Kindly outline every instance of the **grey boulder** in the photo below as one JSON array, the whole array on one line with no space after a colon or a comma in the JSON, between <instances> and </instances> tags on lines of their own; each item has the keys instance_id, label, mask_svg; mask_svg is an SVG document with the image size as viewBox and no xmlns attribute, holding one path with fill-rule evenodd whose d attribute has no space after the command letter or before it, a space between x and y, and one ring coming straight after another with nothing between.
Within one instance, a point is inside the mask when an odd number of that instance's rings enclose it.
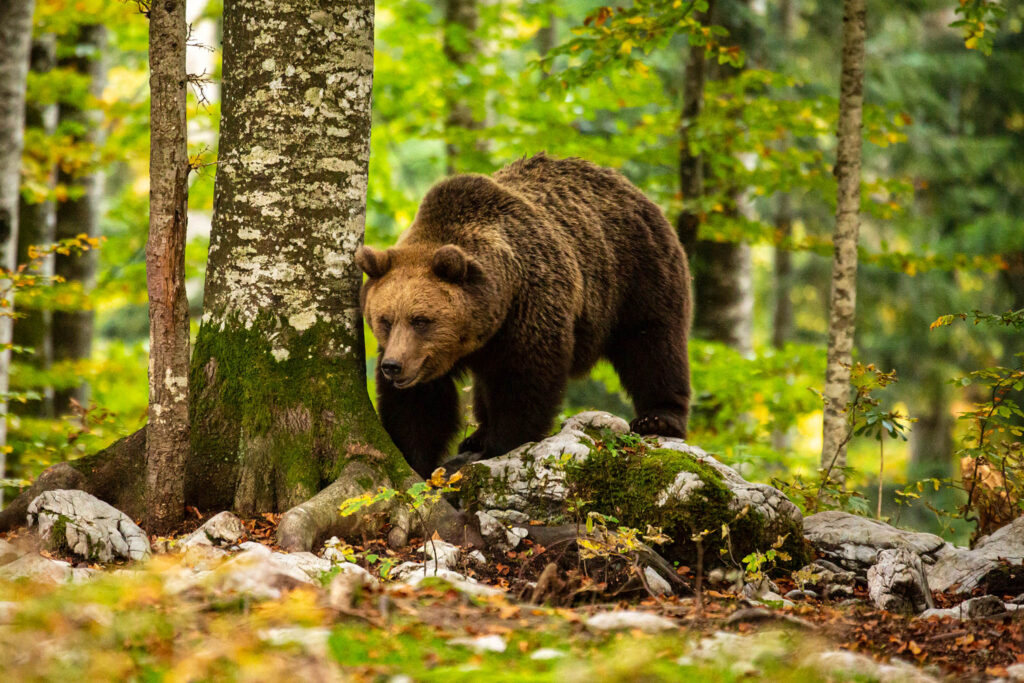
<instances>
[{"instance_id":1,"label":"grey boulder","mask_svg":"<svg viewBox=\"0 0 1024 683\"><path fill-rule=\"evenodd\" d=\"M78 490L54 490L45 492L33 500L28 507L28 526L33 528L49 547L66 550L87 560L109 562L116 559L141 560L148 558L151 552L149 541L144 531L122 512L88 493Z\"/></svg>"}]
</instances>

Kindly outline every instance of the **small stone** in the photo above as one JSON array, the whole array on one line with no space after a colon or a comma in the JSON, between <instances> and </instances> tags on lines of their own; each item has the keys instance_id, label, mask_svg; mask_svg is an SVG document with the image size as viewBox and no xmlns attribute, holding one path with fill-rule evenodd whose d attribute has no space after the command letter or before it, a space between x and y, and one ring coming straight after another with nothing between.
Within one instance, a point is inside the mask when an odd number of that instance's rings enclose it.
<instances>
[{"instance_id":1,"label":"small stone","mask_svg":"<svg viewBox=\"0 0 1024 683\"><path fill-rule=\"evenodd\" d=\"M671 586L668 581L664 578L653 568L649 566L644 568L644 574L647 586L655 595L672 595L673 591Z\"/></svg>"},{"instance_id":2,"label":"small stone","mask_svg":"<svg viewBox=\"0 0 1024 683\"><path fill-rule=\"evenodd\" d=\"M445 569L450 569L457 566L458 562L461 557L462 551L459 547L441 540L427 540L417 551L434 560L438 567Z\"/></svg>"},{"instance_id":3,"label":"small stone","mask_svg":"<svg viewBox=\"0 0 1024 683\"><path fill-rule=\"evenodd\" d=\"M489 562L486 557L482 552L478 550L474 550L467 556L477 563L481 565L485 565Z\"/></svg>"},{"instance_id":4,"label":"small stone","mask_svg":"<svg viewBox=\"0 0 1024 683\"><path fill-rule=\"evenodd\" d=\"M257 637L262 641L274 646L280 647L286 645L297 645L310 654L320 657L327 656L327 642L331 632L330 628L318 627L311 628L301 627L281 627L260 630Z\"/></svg>"},{"instance_id":5,"label":"small stone","mask_svg":"<svg viewBox=\"0 0 1024 683\"><path fill-rule=\"evenodd\" d=\"M590 617L585 623L587 627L598 631L611 630L626 630L637 629L647 633L653 633L676 629L677 625L674 621L658 615L646 612L627 610L616 610L618 611L603 612Z\"/></svg>"},{"instance_id":6,"label":"small stone","mask_svg":"<svg viewBox=\"0 0 1024 683\"><path fill-rule=\"evenodd\" d=\"M179 547L185 548L196 545L228 546L234 544L245 535L246 531L242 521L231 512L223 511L214 516L180 542Z\"/></svg>"},{"instance_id":7,"label":"small stone","mask_svg":"<svg viewBox=\"0 0 1024 683\"><path fill-rule=\"evenodd\" d=\"M819 594L812 590L803 590L795 589L786 593L783 597L789 600L795 600L819 599Z\"/></svg>"},{"instance_id":8,"label":"small stone","mask_svg":"<svg viewBox=\"0 0 1024 683\"><path fill-rule=\"evenodd\" d=\"M948 617L963 620L969 620L1004 614L1010 611L1015 611L1016 605L1003 603L997 596L987 595L966 600L954 607L943 609L928 609L920 614L918 618L941 618Z\"/></svg>"},{"instance_id":9,"label":"small stone","mask_svg":"<svg viewBox=\"0 0 1024 683\"><path fill-rule=\"evenodd\" d=\"M877 556L877 563L868 570L867 575L869 595L877 608L894 612L908 612L919 613L934 606L923 564L919 556L907 547L881 550Z\"/></svg>"},{"instance_id":10,"label":"small stone","mask_svg":"<svg viewBox=\"0 0 1024 683\"><path fill-rule=\"evenodd\" d=\"M555 659L565 657L566 653L562 651L551 648L541 648L530 654L530 659L540 661Z\"/></svg>"},{"instance_id":11,"label":"small stone","mask_svg":"<svg viewBox=\"0 0 1024 683\"><path fill-rule=\"evenodd\" d=\"M507 647L507 642L499 635L494 634L474 637L464 637L452 638L446 642L450 645L455 645L467 647L477 653L483 653L488 652L501 653L505 651Z\"/></svg>"},{"instance_id":12,"label":"small stone","mask_svg":"<svg viewBox=\"0 0 1024 683\"><path fill-rule=\"evenodd\" d=\"M328 585L326 601L329 607L339 611L348 611L354 606L356 598L363 586L364 580L361 574L353 572L341 572L334 576Z\"/></svg>"},{"instance_id":13,"label":"small stone","mask_svg":"<svg viewBox=\"0 0 1024 683\"><path fill-rule=\"evenodd\" d=\"M1009 680L1015 682L1024 681L1024 663L1017 663L1006 667L1007 676Z\"/></svg>"}]
</instances>

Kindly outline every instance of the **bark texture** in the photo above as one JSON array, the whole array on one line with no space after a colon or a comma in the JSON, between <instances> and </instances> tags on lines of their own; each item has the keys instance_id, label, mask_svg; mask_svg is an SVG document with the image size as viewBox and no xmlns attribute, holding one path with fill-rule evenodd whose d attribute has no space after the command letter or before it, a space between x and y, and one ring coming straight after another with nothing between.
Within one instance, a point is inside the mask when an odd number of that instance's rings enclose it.
<instances>
[{"instance_id":1,"label":"bark texture","mask_svg":"<svg viewBox=\"0 0 1024 683\"><path fill-rule=\"evenodd\" d=\"M481 48L480 41L475 35L479 27L479 16L477 0L445 0L445 32L443 50L445 55L458 75L477 59ZM467 94L467 87L454 80L444 89L448 113L446 121L446 171L450 176L459 170L458 159L468 151L486 149L479 141L473 145L461 144L457 138L465 138L467 131L478 130L483 127L483 121L474 116L473 106Z\"/></svg>"},{"instance_id":2,"label":"bark texture","mask_svg":"<svg viewBox=\"0 0 1024 683\"><path fill-rule=\"evenodd\" d=\"M404 490L418 479L383 429L366 392L365 358L358 298L362 277L353 257L363 238L369 150L373 46L373 3L369 0L226 0L224 7L224 81L220 145L203 319L189 368L191 453L186 469L185 502L205 510L233 508L243 514L282 512L277 539L284 548L308 550L316 540L330 534L350 537L378 526L387 512L393 525L390 541L403 544L414 523L401 509L375 509L368 514L343 518L336 513L341 501L384 485ZM98 454L52 468L0 516L0 530L24 521L16 512L42 490L68 483L92 492L134 517L143 509L146 433L144 429ZM444 502L429 510L427 536L435 529L444 537L464 543L468 531L460 515Z\"/></svg>"},{"instance_id":3,"label":"bark texture","mask_svg":"<svg viewBox=\"0 0 1024 683\"><path fill-rule=\"evenodd\" d=\"M829 337L824 395L826 400L823 427L822 468L829 471L833 479L840 480L846 461L847 424L844 410L850 394L849 380L854 334L859 227L863 96L866 5L865 0L844 0L842 67L837 138L837 157L834 171L838 182L838 195L834 247L833 269L830 292Z\"/></svg>"},{"instance_id":4,"label":"bark texture","mask_svg":"<svg viewBox=\"0 0 1024 683\"><path fill-rule=\"evenodd\" d=\"M58 171L58 182L81 187L84 191L80 197L63 202L57 207L56 226L56 239L66 239L81 234L97 236L103 175L93 167L81 175ZM94 314L90 305L70 310L58 310L53 313L53 348L54 362L72 362L90 358L92 349ZM106 43L106 27L99 25L82 26L74 44L74 56L62 58L58 64L90 77L90 95L99 97L105 82L105 65L102 56ZM55 260L55 273L86 294L90 293L96 283L97 251L91 250L80 255L58 255ZM83 127L86 133L79 139L83 144L98 145L102 142L102 130L94 114L70 104L60 104L59 109L60 121ZM55 391L54 408L57 415L73 413L71 400L86 406L89 396L88 384L82 382Z\"/></svg>"},{"instance_id":5,"label":"bark texture","mask_svg":"<svg viewBox=\"0 0 1024 683\"><path fill-rule=\"evenodd\" d=\"M24 137L25 95L32 27L33 0L5 0L0 5L0 267L13 271L15 264L18 230L18 213L21 159ZM7 346L11 342L12 322L10 312L13 296L7 292L9 284L0 279L0 290L4 290L7 303L0 306L0 384L0 446L6 444L7 432L7 400L11 354ZM0 448L0 479L4 476L6 468L5 453ZM2 503L2 489L0 489L0 503Z\"/></svg>"},{"instance_id":6,"label":"bark texture","mask_svg":"<svg viewBox=\"0 0 1024 683\"><path fill-rule=\"evenodd\" d=\"M187 217L187 180L189 168L186 132L186 49L187 31L184 0L165 0L152 5L149 16L149 48L151 107L150 194L149 234L146 249L146 265L150 328L149 389L146 490L147 508L147 530L151 533L167 533L175 528L183 517L185 468L190 448L188 372L189 368L189 322L184 270Z\"/></svg>"},{"instance_id":7,"label":"bark texture","mask_svg":"<svg viewBox=\"0 0 1024 683\"><path fill-rule=\"evenodd\" d=\"M41 370L49 370L53 358L52 335L52 311L45 307L23 305L19 306L20 317L13 329L13 340L15 345L33 349L32 354L21 356L19 360ZM30 262L29 246L52 244L55 239L56 206L53 200L31 201L21 197L19 207L19 224L16 262L21 264ZM45 34L33 40L31 48L30 67L33 72L43 74L51 71L56 65L56 37L52 34ZM55 103L27 103L26 108L25 128L38 128L46 137L54 134L57 122L57 107ZM46 418L53 416L53 386L31 387L41 395L40 399L12 405L12 412ZM46 279L54 274L54 256L49 254L42 261L38 273ZM52 189L55 185L57 168L53 165L46 182L47 188Z\"/></svg>"}]
</instances>

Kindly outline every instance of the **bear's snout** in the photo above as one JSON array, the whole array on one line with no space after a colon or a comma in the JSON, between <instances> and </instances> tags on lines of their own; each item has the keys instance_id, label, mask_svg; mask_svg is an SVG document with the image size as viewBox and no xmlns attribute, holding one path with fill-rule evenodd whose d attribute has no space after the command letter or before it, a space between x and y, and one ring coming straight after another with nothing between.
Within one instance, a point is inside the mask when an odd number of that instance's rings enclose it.
<instances>
[{"instance_id":1,"label":"bear's snout","mask_svg":"<svg viewBox=\"0 0 1024 683\"><path fill-rule=\"evenodd\" d=\"M402 363L392 359L386 359L381 362L381 371L387 379L392 379L401 374L402 370Z\"/></svg>"}]
</instances>

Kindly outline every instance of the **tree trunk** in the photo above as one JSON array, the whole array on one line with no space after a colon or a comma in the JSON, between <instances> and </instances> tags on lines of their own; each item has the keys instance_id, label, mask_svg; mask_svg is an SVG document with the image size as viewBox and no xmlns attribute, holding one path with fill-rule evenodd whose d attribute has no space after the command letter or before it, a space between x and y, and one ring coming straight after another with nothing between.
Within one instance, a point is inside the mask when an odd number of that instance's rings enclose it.
<instances>
[{"instance_id":1,"label":"tree trunk","mask_svg":"<svg viewBox=\"0 0 1024 683\"><path fill-rule=\"evenodd\" d=\"M48 370L52 364L52 312L44 306L21 303L19 307L20 316L13 330L14 345L33 349L32 353L20 356L19 361L40 370ZM52 244L55 239L56 204L50 197L43 200L26 200L23 196L20 200L17 263L22 264L30 262L29 250L30 246ZM30 67L33 72L42 74L50 72L56 65L56 37L52 34L45 34L32 41ZM45 136L52 136L56 130L57 118L57 107L55 103L27 103L26 110L25 128L38 128ZM42 398L12 405L12 412L46 418L54 417L52 386L32 387ZM52 254L43 258L38 273L43 278L53 277L54 269L54 258ZM46 190L52 190L56 181L56 166L49 170L46 182Z\"/></svg>"},{"instance_id":2,"label":"tree trunk","mask_svg":"<svg viewBox=\"0 0 1024 683\"><path fill-rule=\"evenodd\" d=\"M444 54L457 74L478 59L481 44L475 34L480 26L477 0L445 0L445 15ZM446 121L446 172L450 175L457 172L460 165L458 161L461 156L472 150L481 151L486 148L479 145L469 146L459 143L457 138L465 137L467 131L479 130L484 122L474 117L472 103L466 93L468 87L460 86L455 79L444 88L448 113Z\"/></svg>"},{"instance_id":3,"label":"tree trunk","mask_svg":"<svg viewBox=\"0 0 1024 683\"><path fill-rule=\"evenodd\" d=\"M33 0L5 0L0 6L0 267L9 271L14 269L18 231L18 213L21 159L24 137L25 97L32 28ZM3 299L0 303L0 446L5 446L7 437L7 399L11 355L12 323L11 312L13 297L9 281L0 279L0 290ZM0 447L0 479L6 475L6 450ZM0 488L0 503L2 503L2 488Z\"/></svg>"},{"instance_id":4,"label":"tree trunk","mask_svg":"<svg viewBox=\"0 0 1024 683\"><path fill-rule=\"evenodd\" d=\"M184 0L166 0L151 6L149 17L149 48L151 105L150 200L149 234L146 249L146 264L150 327L149 396L146 490L148 532L165 534L173 530L183 519L185 469L189 452L189 321L184 269L187 216L187 181L189 166L186 139L186 49L187 31Z\"/></svg>"},{"instance_id":5,"label":"tree trunk","mask_svg":"<svg viewBox=\"0 0 1024 683\"><path fill-rule=\"evenodd\" d=\"M241 514L282 512L277 542L287 549L307 549L327 534L351 537L390 518L392 543L403 543L413 523L407 510L378 508L365 515L343 518L337 513L340 502L384 485L403 490L418 479L381 426L368 397L359 295L362 276L352 257L363 239L369 150L373 44L373 3L369 0L348 0L311 6L301 0L227 0L224 5L224 79L220 144L203 318L190 367L191 453L186 470L185 502L207 510L233 508ZM143 508L145 433L139 432L102 452L51 469L0 516L0 530L24 522L23 507L42 490L68 482L91 491L134 516ZM444 501L429 511L427 535L434 530L451 540L480 539Z\"/></svg>"},{"instance_id":6,"label":"tree trunk","mask_svg":"<svg viewBox=\"0 0 1024 683\"><path fill-rule=\"evenodd\" d=\"M793 328L793 309L791 297L792 287L792 253L784 244L774 248L774 279L775 301L772 322L772 346L780 350L792 336ZM779 4L779 35L784 47L777 59L777 70L783 70L785 61L789 59L789 43L792 31L794 9L791 0L782 0ZM792 222L793 212L791 198L788 193L781 193L778 197L775 215L776 235L783 240L788 240L792 234Z\"/></svg>"},{"instance_id":7,"label":"tree trunk","mask_svg":"<svg viewBox=\"0 0 1024 683\"><path fill-rule=\"evenodd\" d=\"M680 187L684 208L677 220L677 231L684 248L692 261L695 252L699 229L702 220L700 212L685 204L689 201L695 201L704 195L704 166L702 156L689 148L689 131L695 126L703 108L706 73L706 49L702 46L690 46L688 50L688 55L683 88L683 101L680 128ZM696 17L702 23L706 23L709 13L713 8L714 0L710 0L708 11Z\"/></svg>"},{"instance_id":8,"label":"tree trunk","mask_svg":"<svg viewBox=\"0 0 1024 683\"><path fill-rule=\"evenodd\" d=\"M699 338L722 342L747 354L752 352L752 265L749 245L705 240L699 238L700 215L688 209L681 214L678 223L678 232L690 259L694 296L693 335ZM704 84L709 68L704 47L691 47L684 89L683 122L683 140L680 163L681 188L684 200L702 196L705 190L704 161L690 152L686 139L687 130L693 126L703 107ZM703 22L712 21L716 8L715 3L709 3L708 12L699 19ZM717 70L719 78L727 77L728 72L721 68ZM740 187L732 193L739 203ZM715 23L735 23L729 12L728 21Z\"/></svg>"},{"instance_id":9,"label":"tree trunk","mask_svg":"<svg viewBox=\"0 0 1024 683\"><path fill-rule=\"evenodd\" d=\"M57 207L56 239L70 238L83 233L91 237L97 235L102 187L102 173L92 168L83 175L74 175L62 170L58 172L58 183L80 186L84 191L81 197L63 202ZM91 306L53 312L53 362L73 362L91 357L94 315ZM98 97L102 92L105 80L105 68L102 55L106 42L106 28L101 25L82 26L74 46L75 56L61 59L58 65L71 68L90 78L89 93ZM79 255L56 255L54 272L87 295L96 282L97 255L94 249ZM100 145L102 132L94 112L69 104L60 104L59 109L60 123L68 122L84 128L86 132L81 141L87 144ZM54 408L57 415L70 413L72 399L82 405L88 403L89 389L86 383L77 383L70 387L58 389L55 393Z\"/></svg>"},{"instance_id":10,"label":"tree trunk","mask_svg":"<svg viewBox=\"0 0 1024 683\"><path fill-rule=\"evenodd\" d=\"M910 472L911 480L927 477L946 477L952 473L954 442L953 434L955 420L951 414L946 389L941 385L928 387L933 383L924 379L923 384L928 392L927 411L918 417L909 436L910 458L911 463Z\"/></svg>"},{"instance_id":11,"label":"tree trunk","mask_svg":"<svg viewBox=\"0 0 1024 683\"><path fill-rule=\"evenodd\" d=\"M854 334L859 226L862 110L864 77L865 22L866 12L865 0L844 0L842 67L835 173L838 183L836 226L834 236L834 254L830 301L829 336L824 396L826 400L823 428L822 468L829 472L833 479L841 481L846 462L846 445L848 429L844 410L850 394L849 380Z\"/></svg>"}]
</instances>

